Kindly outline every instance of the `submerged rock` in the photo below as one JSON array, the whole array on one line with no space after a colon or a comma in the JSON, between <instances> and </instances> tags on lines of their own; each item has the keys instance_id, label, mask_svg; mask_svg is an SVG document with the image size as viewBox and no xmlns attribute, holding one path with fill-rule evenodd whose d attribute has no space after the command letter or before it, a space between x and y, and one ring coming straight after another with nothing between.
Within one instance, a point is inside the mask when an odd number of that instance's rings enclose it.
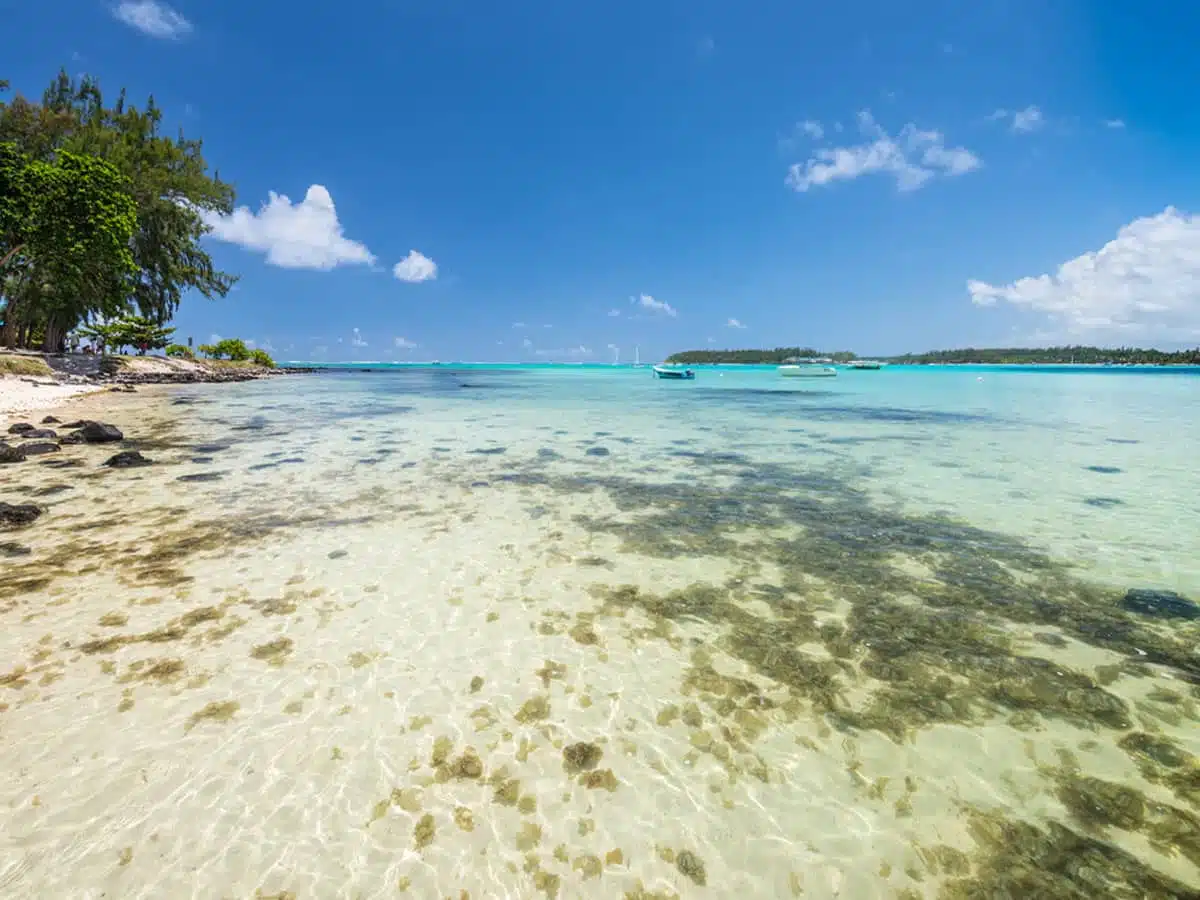
<instances>
[{"instance_id":1,"label":"submerged rock","mask_svg":"<svg viewBox=\"0 0 1200 900\"><path fill-rule=\"evenodd\" d=\"M73 423L67 427L78 426L76 430L62 438L62 443L104 443L120 441L124 438L123 433L113 425L92 421L83 421L79 423Z\"/></svg>"},{"instance_id":2,"label":"submerged rock","mask_svg":"<svg viewBox=\"0 0 1200 900\"><path fill-rule=\"evenodd\" d=\"M15 423L9 427L8 434L21 435L27 432L35 429L35 426L29 423Z\"/></svg>"},{"instance_id":3,"label":"submerged rock","mask_svg":"<svg viewBox=\"0 0 1200 900\"><path fill-rule=\"evenodd\" d=\"M43 512L42 508L34 504L21 504L15 505L0 501L0 527L13 528L26 526L35 521Z\"/></svg>"},{"instance_id":4,"label":"submerged rock","mask_svg":"<svg viewBox=\"0 0 1200 900\"><path fill-rule=\"evenodd\" d=\"M139 451L123 451L109 458L103 465L112 468L128 468L141 467L152 465L153 461L145 457Z\"/></svg>"},{"instance_id":5,"label":"submerged rock","mask_svg":"<svg viewBox=\"0 0 1200 900\"><path fill-rule=\"evenodd\" d=\"M1129 611L1159 618L1168 618L1192 620L1200 618L1200 605L1174 592L1149 589L1131 589L1125 595L1121 603L1122 607Z\"/></svg>"},{"instance_id":6,"label":"submerged rock","mask_svg":"<svg viewBox=\"0 0 1200 900\"><path fill-rule=\"evenodd\" d=\"M25 439L55 439L59 436L53 429L31 429L22 433L21 437Z\"/></svg>"},{"instance_id":7,"label":"submerged rock","mask_svg":"<svg viewBox=\"0 0 1200 900\"><path fill-rule=\"evenodd\" d=\"M0 442L0 464L8 464L20 462L26 458L24 453L20 447L14 447L4 442Z\"/></svg>"},{"instance_id":8,"label":"submerged rock","mask_svg":"<svg viewBox=\"0 0 1200 900\"><path fill-rule=\"evenodd\" d=\"M58 452L61 449L58 443L51 441L33 441L35 442L24 443L15 448L26 455L41 455Z\"/></svg>"},{"instance_id":9,"label":"submerged rock","mask_svg":"<svg viewBox=\"0 0 1200 900\"><path fill-rule=\"evenodd\" d=\"M610 455L610 451L606 448L601 446L594 446L587 449L586 454L588 456L601 457Z\"/></svg>"},{"instance_id":10,"label":"submerged rock","mask_svg":"<svg viewBox=\"0 0 1200 900\"><path fill-rule=\"evenodd\" d=\"M7 558L14 558L31 555L31 548L14 542L0 542L0 557Z\"/></svg>"}]
</instances>

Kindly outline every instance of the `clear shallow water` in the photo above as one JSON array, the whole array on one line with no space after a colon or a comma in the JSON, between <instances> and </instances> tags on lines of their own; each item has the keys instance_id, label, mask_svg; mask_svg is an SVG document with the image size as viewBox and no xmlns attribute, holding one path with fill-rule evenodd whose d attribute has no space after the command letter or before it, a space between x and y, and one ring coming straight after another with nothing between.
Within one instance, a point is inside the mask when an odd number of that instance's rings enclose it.
<instances>
[{"instance_id":1,"label":"clear shallow water","mask_svg":"<svg viewBox=\"0 0 1200 900\"><path fill-rule=\"evenodd\" d=\"M0 560L1 653L14 664L4 685L0 763L7 772L0 886L7 895L302 896L537 896L1005 896L1171 896L1200 888L1197 624L1130 614L1118 606L1124 589L1143 586L1200 596L1197 376L1178 373L894 369L795 384L769 370L701 368L695 383L655 382L646 369L444 367L344 373L95 401L157 465L132 472L97 471L104 448L70 450L83 468L8 467L2 499L32 498L49 509L33 529L3 534L31 552Z\"/></svg>"}]
</instances>

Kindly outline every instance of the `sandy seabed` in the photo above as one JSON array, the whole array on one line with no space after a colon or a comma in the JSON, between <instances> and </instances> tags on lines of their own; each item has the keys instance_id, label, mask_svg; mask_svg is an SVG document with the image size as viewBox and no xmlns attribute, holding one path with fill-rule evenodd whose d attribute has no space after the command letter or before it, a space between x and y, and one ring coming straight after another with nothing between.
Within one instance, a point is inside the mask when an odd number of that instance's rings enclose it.
<instances>
[{"instance_id":1,"label":"sandy seabed","mask_svg":"<svg viewBox=\"0 0 1200 900\"><path fill-rule=\"evenodd\" d=\"M630 544L641 533L622 491L586 488L572 462L515 463L538 458L540 437L511 437L501 454L481 445L477 429L444 417L426 436L399 439L385 421L320 432L278 430L252 417L200 422L166 390L81 400L66 415L112 421L155 464L144 469L104 470L112 446L64 448L48 465L28 462L0 470L0 498L37 502L46 512L32 527L0 533L0 893L13 897L972 897L1021 873L1045 870L1048 885L1115 884L1142 897L1200 890L1200 853L1187 780L1181 788L1165 776L1195 771L1197 692L1168 667L1131 667L1126 654L1081 640L1071 628L1004 619L980 624L970 653L1002 648L1050 667L971 711L956 704L983 702L964 687L919 701L899 692L868 645L840 649L863 625L863 602L833 577L740 551L699 530L677 555ZM955 656L970 642L945 621L945 657L922 644L920 672L968 683ZM929 557L899 554L888 562L904 585L936 579ZM871 699L887 694L899 721L884 721ZM1120 744L1130 733L1151 735L1142 753ZM209 403L217 390L192 388L188 402ZM997 679L1016 671L996 651Z\"/></svg>"}]
</instances>

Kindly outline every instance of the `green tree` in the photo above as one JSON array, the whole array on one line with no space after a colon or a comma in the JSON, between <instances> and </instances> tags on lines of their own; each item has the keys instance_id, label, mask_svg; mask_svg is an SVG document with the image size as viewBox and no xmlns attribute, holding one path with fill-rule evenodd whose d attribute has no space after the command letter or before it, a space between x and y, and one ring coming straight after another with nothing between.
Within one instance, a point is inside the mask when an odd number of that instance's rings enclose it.
<instances>
[{"instance_id":1,"label":"green tree","mask_svg":"<svg viewBox=\"0 0 1200 900\"><path fill-rule=\"evenodd\" d=\"M215 358L227 358L233 361L244 361L250 359L251 351L241 339L233 338L227 338L218 342L213 349Z\"/></svg>"},{"instance_id":2,"label":"green tree","mask_svg":"<svg viewBox=\"0 0 1200 900\"><path fill-rule=\"evenodd\" d=\"M176 343L172 343L165 348L165 352L168 357L188 359L193 359L194 355L192 350L188 346Z\"/></svg>"},{"instance_id":3,"label":"green tree","mask_svg":"<svg viewBox=\"0 0 1200 900\"><path fill-rule=\"evenodd\" d=\"M76 81L62 71L37 104L19 96L0 104L0 142L10 142L29 160L52 164L64 153L104 160L126 179L126 192L136 206L136 228L128 245L135 267L133 273L108 270L73 294L74 308L55 311L46 307L48 296L66 296L48 280L37 286L0 284L11 311L16 305L29 327L20 334L33 333L47 312L81 321L85 316L135 312L162 325L174 315L184 293L191 290L209 298L225 296L236 279L216 269L199 242L208 229L205 215L232 211L234 189L209 170L200 141L162 134L163 114L151 96L143 110L127 102L123 91L111 106L106 106L97 81L88 77ZM45 328L47 344L60 338L58 325Z\"/></svg>"},{"instance_id":4,"label":"green tree","mask_svg":"<svg viewBox=\"0 0 1200 900\"><path fill-rule=\"evenodd\" d=\"M250 351L249 361L256 365L266 368L275 368L275 362L271 356L265 351L259 348Z\"/></svg>"},{"instance_id":5,"label":"green tree","mask_svg":"<svg viewBox=\"0 0 1200 900\"><path fill-rule=\"evenodd\" d=\"M12 347L22 326L40 325L45 350L59 350L66 333L90 312L107 313L118 307L137 269L129 246L137 224L134 202L126 191L127 184L114 167L99 159L59 150L52 161L30 160L12 143L0 144L0 269L5 275L6 310L0 343Z\"/></svg>"}]
</instances>

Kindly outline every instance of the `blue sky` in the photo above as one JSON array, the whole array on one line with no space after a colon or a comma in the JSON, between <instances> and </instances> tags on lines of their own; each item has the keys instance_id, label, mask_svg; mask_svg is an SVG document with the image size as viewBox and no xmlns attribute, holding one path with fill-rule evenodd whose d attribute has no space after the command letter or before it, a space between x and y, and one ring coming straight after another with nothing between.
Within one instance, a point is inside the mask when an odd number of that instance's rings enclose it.
<instances>
[{"instance_id":1,"label":"blue sky","mask_svg":"<svg viewBox=\"0 0 1200 900\"><path fill-rule=\"evenodd\" d=\"M1199 119L1195 106L1200 11L1195 4L1012 0L816 4L651 0L600 3L358 0L335 4L177 0L64 0L50 17L36 3L3 3L6 41L2 72L18 91L37 95L60 66L98 76L106 91L155 96L173 123L205 141L206 155L237 188L239 209L206 239L219 265L243 276L234 294L215 303L192 297L178 315L179 335L249 337L284 359L612 359L612 347L650 359L688 347L806 345L879 354L953 346L1080 342L1173 345L1200 343Z\"/></svg>"}]
</instances>

